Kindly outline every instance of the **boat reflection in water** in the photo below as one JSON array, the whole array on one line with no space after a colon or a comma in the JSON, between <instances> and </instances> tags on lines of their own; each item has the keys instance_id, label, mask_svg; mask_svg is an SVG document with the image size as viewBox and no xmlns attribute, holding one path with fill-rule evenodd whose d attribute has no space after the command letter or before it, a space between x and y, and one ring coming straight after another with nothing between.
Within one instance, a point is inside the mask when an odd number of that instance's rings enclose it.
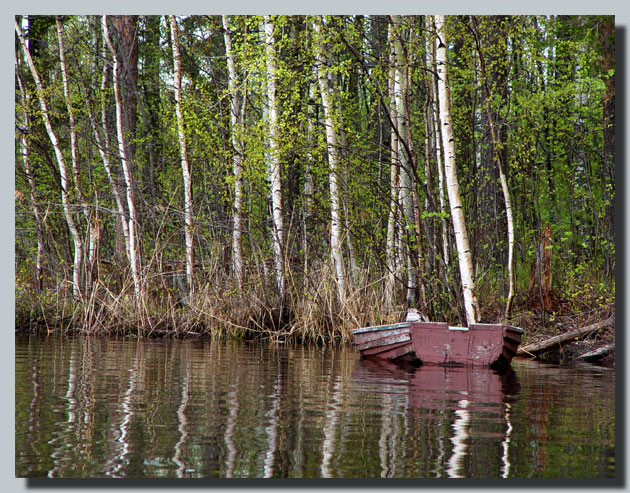
<instances>
[{"instance_id":1,"label":"boat reflection in water","mask_svg":"<svg viewBox=\"0 0 630 493\"><path fill-rule=\"evenodd\" d=\"M457 368L437 366L403 367L388 360L367 358L358 360L352 375L354 385L373 392L377 388L389 396L393 396L399 409L404 408L407 416L422 423L426 423L430 433L437 433L438 455L430 459L434 464L433 470L436 477L470 477L472 472L466 467L465 458L477 454L488 454L501 459L492 461L495 466L481 475L487 477L508 477L510 473L510 444L512 429L510 418L511 407L520 391L520 386L516 375L510 367L499 373L487 368ZM479 461L468 460L469 465Z\"/></svg>"}]
</instances>

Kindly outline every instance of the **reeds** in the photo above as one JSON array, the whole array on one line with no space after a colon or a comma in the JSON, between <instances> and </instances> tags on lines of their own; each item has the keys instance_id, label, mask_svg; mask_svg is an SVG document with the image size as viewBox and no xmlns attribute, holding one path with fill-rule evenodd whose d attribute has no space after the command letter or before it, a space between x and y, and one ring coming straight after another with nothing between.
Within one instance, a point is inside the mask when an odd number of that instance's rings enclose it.
<instances>
[{"instance_id":1,"label":"reeds","mask_svg":"<svg viewBox=\"0 0 630 493\"><path fill-rule=\"evenodd\" d=\"M133 334L151 337L227 336L248 339L265 339L288 342L309 342L321 344L349 342L351 330L356 327L398 321L404 316L404 306L387 312L382 305L384 280L364 271L350 288L343 304L339 302L334 273L330 264L322 262L311 265L309 276L288 275L287 294L283 300L278 296L272 279L267 279L261 269L253 268L241 291L235 288L236 282L228 274L217 271L209 276L200 270L192 293L181 293L172 279L180 272L145 272L143 278L144 286L142 299L136 300L131 278L123 279L119 289L113 290L106 281L98 280L80 300L72 299L72 290L63 285L37 294L21 288L16 289L16 330L75 331L93 334Z\"/></svg>"}]
</instances>

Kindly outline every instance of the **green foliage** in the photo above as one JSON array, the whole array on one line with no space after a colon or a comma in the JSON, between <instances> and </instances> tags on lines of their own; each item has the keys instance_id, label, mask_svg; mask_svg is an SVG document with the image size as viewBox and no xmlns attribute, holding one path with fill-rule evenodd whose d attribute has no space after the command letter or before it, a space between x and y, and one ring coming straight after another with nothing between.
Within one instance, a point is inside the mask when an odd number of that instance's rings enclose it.
<instances>
[{"instance_id":1,"label":"green foliage","mask_svg":"<svg viewBox=\"0 0 630 493\"><path fill-rule=\"evenodd\" d=\"M615 74L614 67L602 68L609 40L601 38L611 18L604 16L477 16L491 97L489 102L499 137L496 150L491 142L480 73L480 58L468 15L447 18L449 72L459 181L481 289L490 300L505 296L506 219L495 153L502 153L512 194L516 234L516 268L519 293L525 291L542 230L550 223L554 236L552 245L555 288L577 298L583 294L570 287L585 276L607 303L614 292L614 160L605 160L604 99L612 97L606 84ZM261 16L230 16L231 37L240 87L246 96L243 133L232 127L222 24L220 16L178 16L183 58L183 112L192 173L195 245L200 284L211 281L225 286L226 295L233 296L230 267L234 192L232 133L243 142L243 249L251 288L268 301L268 282L256 277L271 255L268 182L265 166L269 149L268 131L262 116L266 102L266 55ZM363 286L381 286L386 276L385 249L390 203L390 144L388 16L324 16L322 30L336 131L344 140L340 142L345 228L350 234ZM312 16L274 16L279 118L278 158L281 164L290 276L299 286L315 285L316 278L300 278L312 262L329 263L330 192L328 156L319 89L313 72L315 35ZM172 261L183 259L183 189L174 110L171 40L165 20L158 16L139 16L137 86L122 88L138 98L134 133L126 136L131 148L143 252L149 275L160 276L155 258ZM104 264L115 264L121 240L116 229L116 203L94 139L88 107L103 138L101 110L107 115L109 154L116 179L122 182L116 139L111 72L101 95L103 68L100 18L68 15L63 20L72 104L77 125L81 188L101 223L100 258ZM438 196L435 145L425 126L426 39L434 34L424 28L424 17L401 17L395 31L403 43L409 78L408 112L414 157L421 227L408 230L412 251L420 247L431 315L442 318L456 318L459 280L456 269L444 267L439 229L442 221L450 222L450 214L430 202ZM59 172L43 125L32 78L20 52L19 71L29 97L26 103L16 91L16 123L22 122L24 107L29 115L30 166L36 201L45 213L46 265L50 271L72 267L72 250L61 208ZM45 84L44 94L66 159L70 162L70 131L60 72L54 18L44 16L33 24L30 36L38 36L37 64ZM37 246L31 187L22 159L16 129L16 273L19 278L31 278ZM68 192L81 234L87 239L87 223L80 213L73 188ZM307 173L312 176L313 196L305 196ZM424 181L428 171L433 174L433 189ZM294 295L317 297L309 290ZM430 144L425 160L425 136ZM350 260L348 244L343 253Z\"/></svg>"}]
</instances>

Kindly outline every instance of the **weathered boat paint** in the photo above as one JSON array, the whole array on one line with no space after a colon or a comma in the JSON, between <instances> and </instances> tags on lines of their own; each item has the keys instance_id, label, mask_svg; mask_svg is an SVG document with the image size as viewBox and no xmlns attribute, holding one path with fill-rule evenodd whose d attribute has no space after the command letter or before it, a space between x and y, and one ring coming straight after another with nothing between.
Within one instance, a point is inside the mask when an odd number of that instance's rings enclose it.
<instances>
[{"instance_id":1,"label":"weathered boat paint","mask_svg":"<svg viewBox=\"0 0 630 493\"><path fill-rule=\"evenodd\" d=\"M402 323L363 328L353 331L353 345L365 357L373 357L395 361L404 357L404 361L428 365L474 367L488 367L498 369L508 366L517 351L523 331L519 328L500 324L474 324L469 327L460 327L450 326L444 322L404 322Z\"/></svg>"}]
</instances>

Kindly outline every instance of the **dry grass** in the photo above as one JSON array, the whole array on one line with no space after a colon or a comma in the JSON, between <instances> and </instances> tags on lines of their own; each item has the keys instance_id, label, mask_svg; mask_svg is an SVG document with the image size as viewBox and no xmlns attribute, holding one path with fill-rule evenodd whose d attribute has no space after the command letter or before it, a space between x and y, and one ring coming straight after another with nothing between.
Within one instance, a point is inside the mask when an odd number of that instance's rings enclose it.
<instances>
[{"instance_id":1,"label":"dry grass","mask_svg":"<svg viewBox=\"0 0 630 493\"><path fill-rule=\"evenodd\" d=\"M293 276L288 278L286 295L283 301L278 295L272 282L257 271L246 281L243 291L238 292L233 279L216 277L198 281L192 294L181 304L181 296L162 274L145 275L144 295L137 301L130 279L125 279L119 291L112 291L105 282L96 282L88 295L80 300L72 300L70 290L57 288L39 294L23 289L16 290L16 330L79 331L89 333L117 334L132 333L151 337L156 336L184 337L188 336L217 335L251 339L264 339L324 344L348 342L353 328L397 321L404 317L404 308L386 311L382 305L384 284L381 279L370 281L369 273L363 272L359 281L349 288L344 304L339 302L333 269L325 263L312 267L308 278Z\"/></svg>"},{"instance_id":2,"label":"dry grass","mask_svg":"<svg viewBox=\"0 0 630 493\"><path fill-rule=\"evenodd\" d=\"M389 310L384 304L385 279L366 270L356 273L354 282L350 283L343 304L339 301L335 276L330 262L312 260L307 277L295 266L287 277L287 292L283 300L278 295L272 275L256 265L247 274L242 291L238 289L235 280L219 268L199 272L192 296L183 296L172 281L173 271L165 273L158 262L151 263L145 268L143 296L138 300L134 294L133 284L129 278L114 282L105 274L81 300L73 300L69 283L63 282L40 293L17 283L15 322L17 331L78 331L97 334L134 334L152 337L224 336L240 338L324 344L349 342L353 328L404 321L406 309L403 303ZM596 321L615 308L599 296L572 296L560 305L561 310L543 315L529 308L524 299L516 298L510 323L526 330L524 342ZM482 321L502 321L503 303L500 296L487 292L480 301L483 308Z\"/></svg>"}]
</instances>

